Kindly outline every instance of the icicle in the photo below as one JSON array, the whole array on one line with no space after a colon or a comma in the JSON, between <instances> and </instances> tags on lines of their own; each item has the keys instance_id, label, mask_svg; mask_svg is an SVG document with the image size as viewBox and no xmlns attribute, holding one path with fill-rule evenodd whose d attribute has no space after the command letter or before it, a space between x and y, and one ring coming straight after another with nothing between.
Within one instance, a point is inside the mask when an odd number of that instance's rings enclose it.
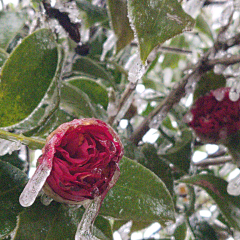
<instances>
[{"instance_id":1,"label":"icicle","mask_svg":"<svg viewBox=\"0 0 240 240\"><path fill-rule=\"evenodd\" d=\"M98 214L101 204L102 200L102 196L100 196L96 198L91 202L90 203L86 209L80 223L79 223L75 237L75 240L99 240L99 239L92 235L92 230L94 221Z\"/></svg>"},{"instance_id":2,"label":"icicle","mask_svg":"<svg viewBox=\"0 0 240 240\"><path fill-rule=\"evenodd\" d=\"M46 160L45 160L38 166L35 172L32 177L28 182L20 196L19 201L22 206L25 207L31 206L34 202L42 188L47 178L50 174L51 170L51 168Z\"/></svg>"},{"instance_id":3,"label":"icicle","mask_svg":"<svg viewBox=\"0 0 240 240\"><path fill-rule=\"evenodd\" d=\"M19 142L14 142L2 139L0 139L0 156L2 156L8 153L8 154L12 154L12 152L20 149L21 145L21 143Z\"/></svg>"},{"instance_id":4,"label":"icicle","mask_svg":"<svg viewBox=\"0 0 240 240\"><path fill-rule=\"evenodd\" d=\"M227 192L231 195L235 196L239 196L240 194L240 174L238 174L237 177L236 177L230 181L227 187Z\"/></svg>"},{"instance_id":5,"label":"icicle","mask_svg":"<svg viewBox=\"0 0 240 240\"><path fill-rule=\"evenodd\" d=\"M50 205L50 203L54 200L52 198L48 196L47 196L44 192L41 197L41 202L46 206Z\"/></svg>"},{"instance_id":6,"label":"icicle","mask_svg":"<svg viewBox=\"0 0 240 240\"><path fill-rule=\"evenodd\" d=\"M128 76L128 80L133 83L135 83L140 80L145 72L145 67L142 63L142 62L138 53L137 53L132 56L131 56L125 65L125 69L128 70L129 70Z\"/></svg>"},{"instance_id":7,"label":"icicle","mask_svg":"<svg viewBox=\"0 0 240 240\"><path fill-rule=\"evenodd\" d=\"M112 49L115 44L117 40L117 39L114 33L110 34L106 41L105 41L103 45L103 49L102 54L100 58L101 61L105 61L104 60L109 50L110 51Z\"/></svg>"}]
</instances>

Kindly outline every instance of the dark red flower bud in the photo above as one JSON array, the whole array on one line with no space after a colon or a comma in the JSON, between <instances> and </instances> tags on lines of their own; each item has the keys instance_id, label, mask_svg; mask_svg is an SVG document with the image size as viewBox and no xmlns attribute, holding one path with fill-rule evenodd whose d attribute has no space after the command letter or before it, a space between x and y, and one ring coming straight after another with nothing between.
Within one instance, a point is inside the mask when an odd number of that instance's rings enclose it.
<instances>
[{"instance_id":1,"label":"dark red flower bud","mask_svg":"<svg viewBox=\"0 0 240 240\"><path fill-rule=\"evenodd\" d=\"M44 192L58 202L62 202L74 204L80 204L87 200L91 200L101 195L104 197L109 189L113 186L112 179L119 176L119 168L118 164L123 155L123 146L117 133L108 125L102 121L97 119L92 118L90 119L76 119L70 122L64 123L47 137L46 144L42 150L43 154L38 160L38 167L36 172L39 172L38 169L44 169L44 166L50 166L51 170L43 187ZM23 202L26 196L22 196ZM33 176L32 182L36 181Z\"/></svg>"},{"instance_id":2,"label":"dark red flower bud","mask_svg":"<svg viewBox=\"0 0 240 240\"><path fill-rule=\"evenodd\" d=\"M236 101L232 101L229 97L230 88L221 88L212 91L208 94L199 98L195 103L188 114L184 117L189 126L194 130L196 134L202 141L210 143L218 143L227 144L229 141L229 137L237 132L240 128L240 98Z\"/></svg>"}]
</instances>

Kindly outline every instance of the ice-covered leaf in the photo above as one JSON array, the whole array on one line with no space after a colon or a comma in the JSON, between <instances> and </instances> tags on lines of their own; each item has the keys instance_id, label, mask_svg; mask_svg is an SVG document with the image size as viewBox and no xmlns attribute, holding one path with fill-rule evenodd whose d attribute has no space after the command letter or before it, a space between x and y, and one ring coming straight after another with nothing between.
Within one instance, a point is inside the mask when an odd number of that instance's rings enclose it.
<instances>
[{"instance_id":1,"label":"ice-covered leaf","mask_svg":"<svg viewBox=\"0 0 240 240\"><path fill-rule=\"evenodd\" d=\"M80 77L76 78L68 79L67 82L68 83L76 87L86 93L91 100L95 103L97 104L101 104L105 109L107 109L108 101L108 93L107 89L98 83L93 79L85 77Z\"/></svg>"},{"instance_id":2,"label":"ice-covered leaf","mask_svg":"<svg viewBox=\"0 0 240 240\"><path fill-rule=\"evenodd\" d=\"M189 170L191 158L192 150L192 139L193 141L192 133L190 130L186 129L182 132L182 135L176 142L174 146L167 150L168 151L164 154L160 154L159 156L169 161L179 168L179 170L187 173Z\"/></svg>"},{"instance_id":3,"label":"ice-covered leaf","mask_svg":"<svg viewBox=\"0 0 240 240\"><path fill-rule=\"evenodd\" d=\"M72 70L72 71L80 73L86 76L90 76L99 79L97 78L103 79L111 83L113 80L111 75L99 64L95 61L87 57L79 57L75 62L73 65Z\"/></svg>"},{"instance_id":4,"label":"ice-covered leaf","mask_svg":"<svg viewBox=\"0 0 240 240\"><path fill-rule=\"evenodd\" d=\"M215 74L213 70L208 72L204 75L203 75L198 83L195 92L194 90L194 94L193 98L195 102L199 97L204 95L208 93L212 90L227 86L226 85L226 79L222 74L220 75Z\"/></svg>"},{"instance_id":5,"label":"ice-covered leaf","mask_svg":"<svg viewBox=\"0 0 240 240\"><path fill-rule=\"evenodd\" d=\"M100 214L106 216L110 216L117 219L138 221L159 222L164 225L175 220L174 215L174 208L171 196L165 185L153 172L136 162L125 157L120 162L120 167L121 175L115 186L111 189L104 200L100 210Z\"/></svg>"},{"instance_id":6,"label":"ice-covered leaf","mask_svg":"<svg viewBox=\"0 0 240 240\"><path fill-rule=\"evenodd\" d=\"M54 202L53 202L48 206L44 206L38 199L33 206L28 208L24 213L20 214L18 228L15 235L15 240L35 239L36 240L63 240L73 240L77 229L77 226L81 219L84 211L82 208L70 207ZM97 217L94 226L93 232L99 239L104 240L112 240L112 234L111 227L109 221L101 217Z\"/></svg>"},{"instance_id":7,"label":"ice-covered leaf","mask_svg":"<svg viewBox=\"0 0 240 240\"><path fill-rule=\"evenodd\" d=\"M128 9L130 20L132 24L132 27L138 40L139 45L141 60L145 62L149 54L153 49L153 48L171 38L187 30L191 30L194 24L194 20L187 14L183 10L180 4L177 0L148 0L144 1L132 0L128 0Z\"/></svg>"},{"instance_id":8,"label":"ice-covered leaf","mask_svg":"<svg viewBox=\"0 0 240 240\"><path fill-rule=\"evenodd\" d=\"M143 161L139 161L140 163L155 173L165 184L171 194L173 194L173 177L171 173L171 170L169 166L164 160L159 157L157 153L157 149L151 144L145 143L141 149L143 153L145 156L145 160Z\"/></svg>"},{"instance_id":9,"label":"ice-covered leaf","mask_svg":"<svg viewBox=\"0 0 240 240\"><path fill-rule=\"evenodd\" d=\"M85 93L76 87L66 82L63 83L61 90L61 98L60 107L73 116L74 116L78 118L95 117L99 117L97 115L96 109L95 109L86 93Z\"/></svg>"},{"instance_id":10,"label":"ice-covered leaf","mask_svg":"<svg viewBox=\"0 0 240 240\"><path fill-rule=\"evenodd\" d=\"M24 39L21 44L16 47L4 65L1 72L0 109L1 121L0 126L3 127L15 124L28 117L39 104L46 93L51 86L56 90L56 83L58 79L53 79L58 66L58 48L51 31L46 29L42 29L33 33ZM48 107L44 103L44 107L37 118L37 120L45 115L45 111L50 112L54 106L53 102ZM45 100L47 100L51 95L49 91ZM28 122L28 124L28 130L30 127Z\"/></svg>"},{"instance_id":11,"label":"ice-covered leaf","mask_svg":"<svg viewBox=\"0 0 240 240\"><path fill-rule=\"evenodd\" d=\"M233 228L240 230L240 197L232 196L227 193L227 185L228 183L224 180L220 178L213 175L203 174L202 175L198 175L180 180L179 182L181 182L198 186L204 189L212 198L215 201L222 213Z\"/></svg>"},{"instance_id":12,"label":"ice-covered leaf","mask_svg":"<svg viewBox=\"0 0 240 240\"><path fill-rule=\"evenodd\" d=\"M7 154L3 156L0 156L0 160L4 162L8 162L9 163L15 167L19 168L20 170L24 170L27 166L27 162L25 161L21 158L20 159L18 152L20 151L15 151L10 154Z\"/></svg>"},{"instance_id":13,"label":"ice-covered leaf","mask_svg":"<svg viewBox=\"0 0 240 240\"><path fill-rule=\"evenodd\" d=\"M24 210L19 203L19 196L22 190L28 179L26 175L21 171L17 168L6 162L0 161L0 223L1 221L0 228L0 238L4 237L10 233L15 229L17 222L17 217L20 212Z\"/></svg>"},{"instance_id":14,"label":"ice-covered leaf","mask_svg":"<svg viewBox=\"0 0 240 240\"><path fill-rule=\"evenodd\" d=\"M2 66L8 57L9 55L8 54L4 49L0 48L0 67L2 67Z\"/></svg>"},{"instance_id":15,"label":"ice-covered leaf","mask_svg":"<svg viewBox=\"0 0 240 240\"><path fill-rule=\"evenodd\" d=\"M23 26L25 22L25 18L23 14L22 13L12 12L6 12L0 11L0 48L7 49L7 47L10 42L14 37L20 30Z\"/></svg>"},{"instance_id":16,"label":"ice-covered leaf","mask_svg":"<svg viewBox=\"0 0 240 240\"><path fill-rule=\"evenodd\" d=\"M128 16L127 5L127 0L109 0L107 1L108 7L108 11L110 18L111 24L115 34L117 37L116 49L116 53L117 53L126 46L133 40L134 36L133 30L131 29Z\"/></svg>"},{"instance_id":17,"label":"ice-covered leaf","mask_svg":"<svg viewBox=\"0 0 240 240\"><path fill-rule=\"evenodd\" d=\"M86 14L86 23L87 27L90 27L96 23L103 23L107 22L108 18L107 11L105 8L94 5L89 2L90 1L84 0L76 0L77 7Z\"/></svg>"}]
</instances>

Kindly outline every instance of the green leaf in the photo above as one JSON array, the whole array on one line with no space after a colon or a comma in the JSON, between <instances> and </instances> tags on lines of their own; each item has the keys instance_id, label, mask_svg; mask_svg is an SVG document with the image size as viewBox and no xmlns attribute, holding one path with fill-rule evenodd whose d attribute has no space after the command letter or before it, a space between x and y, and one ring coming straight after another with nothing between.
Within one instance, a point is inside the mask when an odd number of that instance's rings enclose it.
<instances>
[{"instance_id":1,"label":"green leaf","mask_svg":"<svg viewBox=\"0 0 240 240\"><path fill-rule=\"evenodd\" d=\"M112 27L117 38L116 49L116 53L117 53L126 46L134 39L134 35L133 31L130 26L127 9L127 1L125 0L109 0L107 1L108 7L108 11L110 18Z\"/></svg>"},{"instance_id":2,"label":"green leaf","mask_svg":"<svg viewBox=\"0 0 240 240\"><path fill-rule=\"evenodd\" d=\"M7 52L5 52L5 50L0 48L0 67L2 67L2 66L6 60L9 56Z\"/></svg>"},{"instance_id":3,"label":"green leaf","mask_svg":"<svg viewBox=\"0 0 240 240\"><path fill-rule=\"evenodd\" d=\"M79 10L84 11L86 14L86 26L87 28L90 27L96 23L102 23L107 22L108 18L107 11L106 9L92 4L88 1L84 0L76 0L77 8L78 6Z\"/></svg>"},{"instance_id":4,"label":"green leaf","mask_svg":"<svg viewBox=\"0 0 240 240\"><path fill-rule=\"evenodd\" d=\"M212 90L218 89L218 88L227 86L226 85L226 79L222 74L220 75L215 74L213 70L211 70L204 75L202 76L197 85L197 87L195 91L194 92L193 100L195 101L200 97L208 93Z\"/></svg>"},{"instance_id":5,"label":"green leaf","mask_svg":"<svg viewBox=\"0 0 240 240\"><path fill-rule=\"evenodd\" d=\"M187 183L188 184L196 185L204 189L212 198L215 201L222 213L225 217L231 226L239 231L240 229L240 197L238 197L232 196L227 193L227 187L228 183L224 180L220 178L213 175L203 174L202 175L198 175L184 179L180 180L179 182Z\"/></svg>"},{"instance_id":6,"label":"green leaf","mask_svg":"<svg viewBox=\"0 0 240 240\"><path fill-rule=\"evenodd\" d=\"M210 40L214 41L213 35L211 30L207 22L202 15L203 14L199 14L196 19L196 23L195 28L197 29L204 34L210 38L208 39L212 39Z\"/></svg>"},{"instance_id":7,"label":"green leaf","mask_svg":"<svg viewBox=\"0 0 240 240\"><path fill-rule=\"evenodd\" d=\"M76 87L66 82L65 81L62 85L61 92L61 98L60 107L66 111L68 113L77 118L95 117L98 118L97 112L88 96L82 91Z\"/></svg>"},{"instance_id":8,"label":"green leaf","mask_svg":"<svg viewBox=\"0 0 240 240\"><path fill-rule=\"evenodd\" d=\"M180 139L176 142L174 146L167 150L168 151L164 154L160 154L159 156L171 162L172 163L182 171L186 173L188 173L190 165L192 149L192 139L193 141L192 133L190 130L186 129L182 132L182 135Z\"/></svg>"},{"instance_id":9,"label":"green leaf","mask_svg":"<svg viewBox=\"0 0 240 240\"><path fill-rule=\"evenodd\" d=\"M108 193L104 200L100 210L100 214L106 216L110 216L117 219L139 221L152 222L157 221L164 225L175 220L174 215L174 208L170 193L168 191L163 182L152 172L138 163L125 157L120 162L120 167L121 175L115 186Z\"/></svg>"},{"instance_id":10,"label":"green leaf","mask_svg":"<svg viewBox=\"0 0 240 240\"><path fill-rule=\"evenodd\" d=\"M105 87L104 87L98 83L93 79L84 77L80 77L76 78L68 79L66 82L76 87L86 93L91 100L95 103L97 104L101 104L105 109L107 109L108 103L108 92Z\"/></svg>"},{"instance_id":11,"label":"green leaf","mask_svg":"<svg viewBox=\"0 0 240 240\"><path fill-rule=\"evenodd\" d=\"M25 20L25 19L22 13L10 12L6 12L0 11L0 48L2 48L6 50L8 45L10 42L20 30L24 26Z\"/></svg>"},{"instance_id":12,"label":"green leaf","mask_svg":"<svg viewBox=\"0 0 240 240\"><path fill-rule=\"evenodd\" d=\"M131 22L134 27L134 31L138 39L140 51L140 55L143 62L145 62L149 54L153 49L153 48L171 38L187 30L191 30L194 24L194 20L187 14L182 10L180 3L176 0L148 0L144 1L134 0L128 0L128 9Z\"/></svg>"},{"instance_id":13,"label":"green leaf","mask_svg":"<svg viewBox=\"0 0 240 240\"><path fill-rule=\"evenodd\" d=\"M19 203L19 196L23 189L28 179L26 175L21 171L17 168L6 162L0 161L0 217L1 221L0 228L0 238L1 238L11 233L15 228L17 224L17 217L20 212L24 210Z\"/></svg>"},{"instance_id":14,"label":"green leaf","mask_svg":"<svg viewBox=\"0 0 240 240\"><path fill-rule=\"evenodd\" d=\"M183 222L177 226L173 234L173 236L176 238L174 239L180 240L184 240L186 239L187 231L187 226L185 221Z\"/></svg>"},{"instance_id":15,"label":"green leaf","mask_svg":"<svg viewBox=\"0 0 240 240\"><path fill-rule=\"evenodd\" d=\"M48 206L44 206L38 199L33 206L29 207L24 213L20 214L18 227L14 239L17 240L33 239L38 240L70 240L74 239L78 224L80 223L82 216L84 212L84 209L76 207L71 207L61 204L54 202ZM111 227L109 221L101 217L97 217L95 221L93 231L94 235L103 240L112 240L112 234Z\"/></svg>"},{"instance_id":16,"label":"green leaf","mask_svg":"<svg viewBox=\"0 0 240 240\"><path fill-rule=\"evenodd\" d=\"M8 59L3 66L1 74L0 93L0 105L1 127L3 127L15 124L21 121L32 113L34 109L38 106L51 84L58 66L58 50L53 35L50 30L45 29L41 29L26 37L18 47L13 51Z\"/></svg>"},{"instance_id":17,"label":"green leaf","mask_svg":"<svg viewBox=\"0 0 240 240\"><path fill-rule=\"evenodd\" d=\"M103 79L111 83L112 83L113 80L111 75L101 66L95 61L87 57L79 57L75 62L73 65L72 70L80 73L91 77Z\"/></svg>"},{"instance_id":18,"label":"green leaf","mask_svg":"<svg viewBox=\"0 0 240 240\"><path fill-rule=\"evenodd\" d=\"M145 161L139 161L139 162L152 171L163 181L171 194L173 194L173 177L171 173L171 169L167 163L157 155L157 149L151 144L145 143L142 148L142 152L144 153L145 157Z\"/></svg>"},{"instance_id":19,"label":"green leaf","mask_svg":"<svg viewBox=\"0 0 240 240\"><path fill-rule=\"evenodd\" d=\"M10 154L7 154L3 156L0 156L0 160L4 162L7 162L21 170L24 170L27 166L27 162L20 158L18 152L19 154L19 151L15 151Z\"/></svg>"}]
</instances>

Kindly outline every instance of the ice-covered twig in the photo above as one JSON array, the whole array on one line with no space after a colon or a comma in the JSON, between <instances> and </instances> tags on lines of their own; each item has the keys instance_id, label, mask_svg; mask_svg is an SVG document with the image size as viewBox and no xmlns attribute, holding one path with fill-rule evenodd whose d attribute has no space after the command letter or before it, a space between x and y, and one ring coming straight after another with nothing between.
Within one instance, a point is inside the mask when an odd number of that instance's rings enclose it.
<instances>
[{"instance_id":1,"label":"ice-covered twig","mask_svg":"<svg viewBox=\"0 0 240 240\"><path fill-rule=\"evenodd\" d=\"M193 166L204 167L215 165L226 164L224 163L230 162L232 161L232 157L230 156L221 156L223 157L211 158L207 158L199 162L193 164L195 165Z\"/></svg>"}]
</instances>

